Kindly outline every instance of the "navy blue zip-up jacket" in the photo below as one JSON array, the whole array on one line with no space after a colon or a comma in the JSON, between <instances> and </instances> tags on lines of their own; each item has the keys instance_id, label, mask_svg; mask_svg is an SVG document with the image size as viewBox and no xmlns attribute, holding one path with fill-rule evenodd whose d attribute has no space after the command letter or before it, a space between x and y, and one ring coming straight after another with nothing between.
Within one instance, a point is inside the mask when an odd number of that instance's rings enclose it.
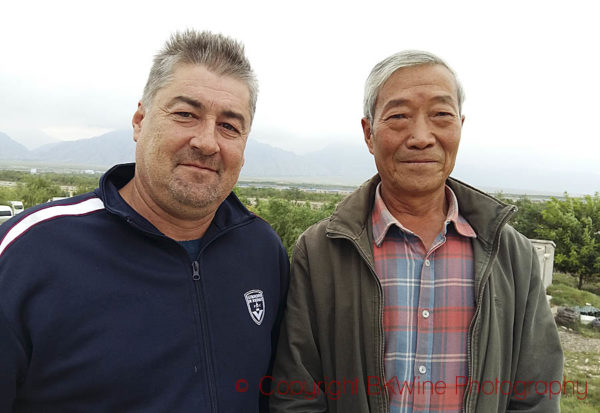
<instances>
[{"instance_id":1,"label":"navy blue zip-up jacket","mask_svg":"<svg viewBox=\"0 0 600 413\"><path fill-rule=\"evenodd\" d=\"M166 412L255 412L259 410L260 386L267 392L268 379L261 380L268 373L288 283L288 257L278 237L269 225L249 212L232 193L222 204L202 241L202 250L193 262L184 248L165 236L124 202L117 190L133 177L134 165L118 165L104 175L96 191L69 199L38 206L21 213L0 227L0 412L89 413Z\"/></svg>"}]
</instances>

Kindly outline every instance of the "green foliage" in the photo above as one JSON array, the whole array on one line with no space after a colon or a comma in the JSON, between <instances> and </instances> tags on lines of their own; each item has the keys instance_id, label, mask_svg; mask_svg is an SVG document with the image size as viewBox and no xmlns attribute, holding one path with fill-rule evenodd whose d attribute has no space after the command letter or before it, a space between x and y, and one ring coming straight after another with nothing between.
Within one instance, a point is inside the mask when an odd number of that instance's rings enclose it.
<instances>
[{"instance_id":1,"label":"green foliage","mask_svg":"<svg viewBox=\"0 0 600 413\"><path fill-rule=\"evenodd\" d=\"M587 196L583 198L571 198L567 196L565 200L558 200L554 198L547 202L542 212L542 224L535 232L542 238L553 240L557 246L555 254L555 265L558 270L576 274L579 278L579 286L581 290L584 280L600 273L600 197L597 193L595 196Z\"/></svg>"},{"instance_id":2,"label":"green foliage","mask_svg":"<svg viewBox=\"0 0 600 413\"><path fill-rule=\"evenodd\" d=\"M83 174L57 174L53 173L51 174L44 174L43 176L50 180L51 182L59 185L80 187L91 188L93 189L97 187L101 174L95 174L91 175Z\"/></svg>"},{"instance_id":3,"label":"green foliage","mask_svg":"<svg viewBox=\"0 0 600 413\"><path fill-rule=\"evenodd\" d=\"M584 291L577 288L578 284L578 278L565 273L555 272L552 279L552 284L547 288L547 293L552 296L552 305L565 306L584 306L588 303L596 307L600 308L600 295L598 295L594 292L595 286L592 284L587 284Z\"/></svg>"},{"instance_id":4,"label":"green foliage","mask_svg":"<svg viewBox=\"0 0 600 413\"><path fill-rule=\"evenodd\" d=\"M0 187L0 205L8 205L8 201L18 200L16 197L16 193L15 188L11 187Z\"/></svg>"},{"instance_id":5,"label":"green foliage","mask_svg":"<svg viewBox=\"0 0 600 413\"><path fill-rule=\"evenodd\" d=\"M75 190L73 192L73 196L83 194L92 191L99 186L98 185L97 183L95 184L85 184L77 185Z\"/></svg>"},{"instance_id":6,"label":"green foliage","mask_svg":"<svg viewBox=\"0 0 600 413\"><path fill-rule=\"evenodd\" d=\"M42 177L54 184L62 186L84 186L96 188L101 174L61 173L47 172L49 173L41 173L33 175L29 172L10 170L0 170L0 181L16 182L18 183L27 181L32 176Z\"/></svg>"},{"instance_id":7,"label":"green foliage","mask_svg":"<svg viewBox=\"0 0 600 413\"><path fill-rule=\"evenodd\" d=\"M68 196L69 194L59 187L75 187L72 193L76 195L88 192L96 188L98 185L100 174L91 174L93 175L71 173L67 174L53 173L30 174L30 172L6 170L0 170L0 181L17 182L17 187L0 187L0 204L8 204L8 201L15 200L19 200L23 202L25 208L30 207L45 202L54 197Z\"/></svg>"},{"instance_id":8,"label":"green foliage","mask_svg":"<svg viewBox=\"0 0 600 413\"><path fill-rule=\"evenodd\" d=\"M234 191L238 197L243 197L257 199L277 198L296 201L329 202L333 201L339 203L344 197L343 195L324 192L316 192L304 190L297 188L283 189L279 189L271 187L236 187Z\"/></svg>"},{"instance_id":9,"label":"green foliage","mask_svg":"<svg viewBox=\"0 0 600 413\"><path fill-rule=\"evenodd\" d=\"M343 199L344 195L324 192L305 191L299 188L279 189L272 187L237 187L233 190L240 200L254 212L270 224L279 235L287 251L291 255L293 246L300 234L313 224L327 217L333 213L337 204Z\"/></svg>"},{"instance_id":10,"label":"green foliage","mask_svg":"<svg viewBox=\"0 0 600 413\"><path fill-rule=\"evenodd\" d=\"M553 277L553 283L547 289L547 294L552 295L552 304L559 306L585 306L587 302L600 309L600 297L590 292L582 290L564 284L558 283Z\"/></svg>"},{"instance_id":11,"label":"green foliage","mask_svg":"<svg viewBox=\"0 0 600 413\"><path fill-rule=\"evenodd\" d=\"M24 178L24 177L29 175L29 172L20 171L12 170L0 170L0 181L18 182Z\"/></svg>"},{"instance_id":12,"label":"green foliage","mask_svg":"<svg viewBox=\"0 0 600 413\"><path fill-rule=\"evenodd\" d=\"M511 223L516 229L527 237L531 239L537 238L539 234L537 232L542 221L542 211L545 207L545 203L537 202L532 202L529 198L525 197L511 203L517 206L518 210L512 218Z\"/></svg>"},{"instance_id":13,"label":"green foliage","mask_svg":"<svg viewBox=\"0 0 600 413\"><path fill-rule=\"evenodd\" d=\"M553 275L552 279L552 283L553 285L558 284L562 284L566 285L570 287L577 288L577 278L569 274L560 272L554 272Z\"/></svg>"},{"instance_id":14,"label":"green foliage","mask_svg":"<svg viewBox=\"0 0 600 413\"><path fill-rule=\"evenodd\" d=\"M17 195L16 199L22 200L25 208L40 204L46 202L53 197L66 196L68 195L58 186L45 177L38 175L29 175L20 181L17 186L16 195Z\"/></svg>"},{"instance_id":15,"label":"green foliage","mask_svg":"<svg viewBox=\"0 0 600 413\"><path fill-rule=\"evenodd\" d=\"M515 205L519 208L510 223L519 231L530 238L548 239L554 241L556 245L554 265L557 270L570 273L578 277L578 288L582 290L584 282L595 286L596 292L600 292L600 286L594 282L600 276L600 195L588 196L581 198L574 198L565 193L564 200L553 198L545 202L533 202L526 197L515 201L504 199L502 200Z\"/></svg>"},{"instance_id":16,"label":"green foliage","mask_svg":"<svg viewBox=\"0 0 600 413\"><path fill-rule=\"evenodd\" d=\"M256 214L271 224L273 228L279 235L289 255L291 255L293 245L301 233L311 225L330 215L335 208L336 202L331 201L315 208L308 202L302 202L300 203L283 199L272 198L267 200L257 200L256 206L250 207Z\"/></svg>"}]
</instances>

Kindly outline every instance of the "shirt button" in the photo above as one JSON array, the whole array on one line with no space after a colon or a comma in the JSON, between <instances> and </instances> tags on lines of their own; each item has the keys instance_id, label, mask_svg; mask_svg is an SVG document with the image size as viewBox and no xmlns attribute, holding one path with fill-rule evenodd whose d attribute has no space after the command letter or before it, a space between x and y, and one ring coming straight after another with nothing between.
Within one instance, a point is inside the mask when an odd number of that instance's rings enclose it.
<instances>
[{"instance_id":1,"label":"shirt button","mask_svg":"<svg viewBox=\"0 0 600 413\"><path fill-rule=\"evenodd\" d=\"M426 372L427 371L425 366L421 365L422 366L419 366L418 370L421 374L425 374Z\"/></svg>"},{"instance_id":2,"label":"shirt button","mask_svg":"<svg viewBox=\"0 0 600 413\"><path fill-rule=\"evenodd\" d=\"M425 261L425 266L429 267L430 266L430 262L427 258Z\"/></svg>"},{"instance_id":3,"label":"shirt button","mask_svg":"<svg viewBox=\"0 0 600 413\"><path fill-rule=\"evenodd\" d=\"M422 316L425 318L428 318L430 314L431 313L427 310L423 310L422 312Z\"/></svg>"}]
</instances>

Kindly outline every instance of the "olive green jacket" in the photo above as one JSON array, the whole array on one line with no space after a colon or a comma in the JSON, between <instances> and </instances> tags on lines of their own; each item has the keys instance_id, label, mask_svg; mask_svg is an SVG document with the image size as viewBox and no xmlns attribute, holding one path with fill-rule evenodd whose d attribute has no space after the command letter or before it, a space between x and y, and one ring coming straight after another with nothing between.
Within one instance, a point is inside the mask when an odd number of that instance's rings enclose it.
<instances>
[{"instance_id":1,"label":"olive green jacket","mask_svg":"<svg viewBox=\"0 0 600 413\"><path fill-rule=\"evenodd\" d=\"M375 176L340 203L333 215L309 228L299 239L294 249L288 300L273 373L270 403L271 411L284 413L303 412L359 413L389 411L388 395L384 386L377 386L379 378L384 378L383 290L374 269L371 211L379 177ZM463 411L484 413L521 411L550 413L559 411L559 397L543 389L555 381L562 381L563 356L555 324L546 299L536 254L529 240L506 223L516 209L450 177L447 183L457 195L460 213L475 230L477 237L472 241L474 257L476 308L469 330L468 353L469 373L473 384L465 391ZM475 381L482 383L489 380L493 383L508 381L511 386L520 381L529 382L528 388L509 395L508 383L493 392L490 383L478 390ZM559 384L555 382L551 390L560 393Z\"/></svg>"}]
</instances>

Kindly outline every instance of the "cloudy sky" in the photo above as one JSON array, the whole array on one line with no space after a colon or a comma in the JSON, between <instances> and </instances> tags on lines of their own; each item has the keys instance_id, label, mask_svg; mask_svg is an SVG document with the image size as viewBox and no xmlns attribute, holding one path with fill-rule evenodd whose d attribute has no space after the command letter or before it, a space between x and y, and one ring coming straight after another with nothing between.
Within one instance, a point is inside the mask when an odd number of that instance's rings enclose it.
<instances>
[{"instance_id":1,"label":"cloudy sky","mask_svg":"<svg viewBox=\"0 0 600 413\"><path fill-rule=\"evenodd\" d=\"M128 128L150 66L152 57L172 31L190 28L220 32L242 40L260 81L258 108L251 138L303 154L339 141L352 145L361 145L362 92L364 81L374 63L401 49L424 49L440 55L455 69L466 90L465 123L456 172L464 165L502 165L515 176L528 175L561 177L554 191L587 192L600 191L600 27L598 20L600 9L596 1L435 1L235 1L106 1L94 2L56 1L4 2L0 24L0 130L21 141L38 142L42 136L57 139L76 139L96 136L109 130ZM508 182L507 187L518 187L518 182Z\"/></svg>"}]
</instances>

